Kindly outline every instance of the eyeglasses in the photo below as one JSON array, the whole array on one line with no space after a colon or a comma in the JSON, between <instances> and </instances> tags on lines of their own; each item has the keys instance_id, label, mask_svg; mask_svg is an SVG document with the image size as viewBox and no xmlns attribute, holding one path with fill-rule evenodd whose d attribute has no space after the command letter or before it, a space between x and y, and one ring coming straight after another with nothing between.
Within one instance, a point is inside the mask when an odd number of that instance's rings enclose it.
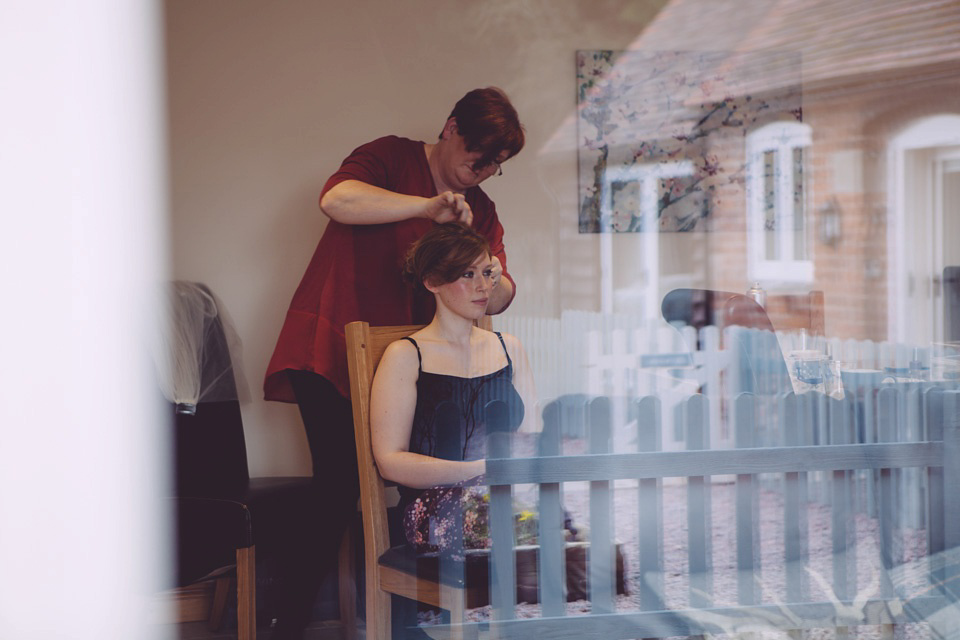
<instances>
[{"instance_id":1,"label":"eyeglasses","mask_svg":"<svg viewBox=\"0 0 960 640\"><path fill-rule=\"evenodd\" d=\"M501 163L495 161L491 161L482 165L479 161L473 164L473 170L477 172L481 172L490 170L491 168L495 168L495 173L491 174L499 177L503 175L502 167Z\"/></svg>"}]
</instances>

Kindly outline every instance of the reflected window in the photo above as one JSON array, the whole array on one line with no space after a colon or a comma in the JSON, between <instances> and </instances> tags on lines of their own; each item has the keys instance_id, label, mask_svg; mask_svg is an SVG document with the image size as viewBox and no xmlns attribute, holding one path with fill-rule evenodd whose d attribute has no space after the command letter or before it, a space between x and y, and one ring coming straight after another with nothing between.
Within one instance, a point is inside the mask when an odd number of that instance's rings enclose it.
<instances>
[{"instance_id":1,"label":"reflected window","mask_svg":"<svg viewBox=\"0 0 960 640\"><path fill-rule=\"evenodd\" d=\"M694 162L688 160L609 167L604 171L600 196L601 210L601 228L611 230L601 236L601 308L606 312L629 310L641 316L659 317L659 307L662 294L658 285L661 281L660 260L660 231L679 231L671 224L689 218L686 212L693 211L694 225L705 206L705 196L697 187ZM625 232L639 232L638 237L617 243L622 252L637 253L640 257L634 265L637 269L624 271L620 266L624 259L615 257L613 235Z\"/></svg>"},{"instance_id":2,"label":"reflected window","mask_svg":"<svg viewBox=\"0 0 960 640\"><path fill-rule=\"evenodd\" d=\"M747 226L750 279L762 282L767 285L811 283L813 279L813 262L808 240L807 205L809 150L812 138L810 125L796 122L776 122L749 133L746 140L747 186Z\"/></svg>"}]
</instances>

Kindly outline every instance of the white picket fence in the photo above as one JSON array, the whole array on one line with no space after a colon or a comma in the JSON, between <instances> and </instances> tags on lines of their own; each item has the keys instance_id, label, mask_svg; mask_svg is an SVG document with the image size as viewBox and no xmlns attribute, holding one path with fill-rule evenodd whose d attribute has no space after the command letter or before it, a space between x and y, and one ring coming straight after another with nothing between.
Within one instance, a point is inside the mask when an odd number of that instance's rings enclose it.
<instances>
[{"instance_id":1,"label":"white picket fence","mask_svg":"<svg viewBox=\"0 0 960 640\"><path fill-rule=\"evenodd\" d=\"M682 449L685 436L679 416L679 402L700 392L706 398L708 418L708 447L718 449L733 447L732 406L728 399L746 391L763 398L794 390L787 368L787 354L800 349L811 349L830 354L845 369L877 370L892 378L916 375L942 377L946 366L960 370L960 353L945 353L932 346L805 336L798 332L776 333L729 326L721 332L717 327L671 326L662 321L648 322L635 316L581 311L565 311L559 319L501 316L495 319L495 328L516 335L525 346L543 402L570 395L605 396L614 400L615 434L624 433L630 421L628 402L647 395L659 397L663 413L663 446L666 451Z\"/></svg>"},{"instance_id":2,"label":"white picket fence","mask_svg":"<svg viewBox=\"0 0 960 640\"><path fill-rule=\"evenodd\" d=\"M917 386L885 385L869 397L868 430L877 435L873 443L858 443L853 436L858 397L830 398L818 392L776 395L777 441L761 443L758 396L745 392L735 397L735 445L728 450L711 450L705 443L705 397L696 394L682 402L687 440L682 451L664 451L658 441L662 415L659 399L650 396L634 401L635 436L631 450L613 451L613 406L608 397L594 397L584 407L587 447L571 452L563 435L565 409L552 402L544 408L544 427L533 454L513 452L505 408L498 402L487 406L488 445L487 478L490 488L489 618L486 622L432 627L432 637L478 637L481 624L492 638L524 640L533 637L559 640L648 638L726 634L734 638L799 632L826 629L831 636L946 638L960 637L960 617L955 586L960 583L960 528L952 493L960 482L960 392L930 384ZM589 522L586 581L589 615L571 614L566 605L567 568L563 502L565 483L588 483ZM515 543L514 488L537 486L538 536L536 575L539 609L518 611L515 605L530 593L519 589ZM899 439L905 407L916 404L927 418L923 438ZM616 552L622 537L627 539L630 600L618 598ZM854 506L864 488L856 480L868 477L877 506L870 518L857 518ZM713 508L718 476L733 476L723 490L735 494L723 513ZM822 475L829 508L812 503L809 481ZM682 510L667 509L665 489L667 479L678 479L686 489L672 495L673 504L685 503ZM463 580L462 564L440 562L449 579ZM909 522L908 511L918 502L926 516L918 525ZM613 497L625 489L638 508L627 510ZM809 438L822 427L828 438L819 444ZM765 500L768 486L778 490L781 500ZM912 474L923 478L923 483L905 482ZM920 620L925 626L902 627Z\"/></svg>"}]
</instances>

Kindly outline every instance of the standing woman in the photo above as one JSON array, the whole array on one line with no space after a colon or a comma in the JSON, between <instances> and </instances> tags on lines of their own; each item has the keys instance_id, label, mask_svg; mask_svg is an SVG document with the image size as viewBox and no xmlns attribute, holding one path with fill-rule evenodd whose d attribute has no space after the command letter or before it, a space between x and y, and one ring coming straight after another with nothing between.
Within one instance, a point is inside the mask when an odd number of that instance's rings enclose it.
<instances>
[{"instance_id":1,"label":"standing woman","mask_svg":"<svg viewBox=\"0 0 960 640\"><path fill-rule=\"evenodd\" d=\"M286 613L281 610L277 638L301 638L321 578L332 568L343 531L352 516L359 493L344 334L345 324L360 319L374 325L426 324L435 314L435 296L409 290L401 276L401 264L410 245L438 223L458 221L475 228L490 244L491 274L487 314L501 313L515 296L515 283L508 273L502 228L494 204L478 186L484 181L502 173L501 165L522 150L525 136L516 111L502 90L492 87L469 91L454 107L434 144L393 136L377 139L354 150L325 184L320 199L321 210L330 218L313 257L295 293L267 371L264 386L265 399L297 403L306 429L316 483L332 489L322 505L323 524L315 539L320 557L310 560L309 575L301 576L300 597L284 598Z\"/></svg>"}]
</instances>

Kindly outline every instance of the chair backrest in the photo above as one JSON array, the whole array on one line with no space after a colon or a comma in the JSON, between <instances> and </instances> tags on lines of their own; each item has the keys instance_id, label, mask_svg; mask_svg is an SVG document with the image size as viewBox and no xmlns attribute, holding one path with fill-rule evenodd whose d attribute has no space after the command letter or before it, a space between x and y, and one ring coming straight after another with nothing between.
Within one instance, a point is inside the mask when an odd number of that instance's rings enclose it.
<instances>
[{"instance_id":1,"label":"chair backrest","mask_svg":"<svg viewBox=\"0 0 960 640\"><path fill-rule=\"evenodd\" d=\"M352 406L358 462L365 545L365 560L368 566L375 566L379 558L390 546L387 518L384 481L377 470L372 450L370 416L370 401L372 381L378 365L387 346L396 340L409 335L420 329L422 325L405 326L371 327L367 322L351 322L345 329Z\"/></svg>"},{"instance_id":2,"label":"chair backrest","mask_svg":"<svg viewBox=\"0 0 960 640\"><path fill-rule=\"evenodd\" d=\"M823 292L815 290L806 293L792 294L772 294L767 297L766 310L775 328L784 331L805 329L810 336L825 336L825 301Z\"/></svg>"},{"instance_id":3,"label":"chair backrest","mask_svg":"<svg viewBox=\"0 0 960 640\"><path fill-rule=\"evenodd\" d=\"M174 428L175 495L196 497L227 496L243 491L249 482L248 464L240 406L237 397L235 378L231 369L222 370L222 363L230 361L230 351L219 308L218 313L207 320L207 325L203 333L202 356L199 361L201 389L207 391L216 387L215 392L204 394L217 399L212 401L201 399L194 414L176 412L175 404L169 404ZM177 297L177 304L195 304L195 299ZM205 285L193 283L197 287L217 300ZM210 362L219 363L220 368L211 372Z\"/></svg>"},{"instance_id":4,"label":"chair backrest","mask_svg":"<svg viewBox=\"0 0 960 640\"><path fill-rule=\"evenodd\" d=\"M675 289L664 297L661 307L663 318L670 323L680 322L699 328L710 325L724 331L723 338L724 350L735 355L736 376L737 384L735 392L747 391L758 394L769 395L789 390L786 366L778 341L773 332L778 328L771 320L765 307L761 306L752 298L744 294L715 290L687 289ZM738 332L737 327L761 330L754 332Z\"/></svg>"},{"instance_id":5,"label":"chair backrest","mask_svg":"<svg viewBox=\"0 0 960 640\"><path fill-rule=\"evenodd\" d=\"M770 330L774 329L764 309L752 299L743 294L717 290L691 289L684 288L671 290L665 295L661 305L661 314L668 323L678 322L692 326L698 329L710 325L715 326L721 329L733 325Z\"/></svg>"},{"instance_id":6,"label":"chair backrest","mask_svg":"<svg viewBox=\"0 0 960 640\"><path fill-rule=\"evenodd\" d=\"M766 330L787 330L806 329L809 335L824 336L824 295L822 291L813 291L803 294L768 294L765 306L761 307L751 298L743 294L716 290L688 289L674 289L664 297L661 307L662 315L667 322L681 322L699 329L709 324L722 328L733 325Z\"/></svg>"}]
</instances>

